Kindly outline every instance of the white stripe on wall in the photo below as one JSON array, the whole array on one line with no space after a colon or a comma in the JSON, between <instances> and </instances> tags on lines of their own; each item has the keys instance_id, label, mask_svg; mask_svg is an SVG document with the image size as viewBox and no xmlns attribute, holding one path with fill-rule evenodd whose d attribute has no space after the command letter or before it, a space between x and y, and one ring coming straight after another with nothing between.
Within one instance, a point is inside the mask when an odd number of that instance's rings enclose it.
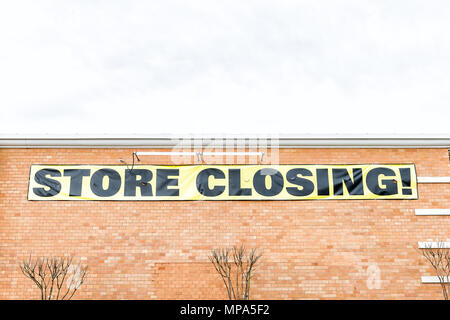
<instances>
[{"instance_id":1,"label":"white stripe on wall","mask_svg":"<svg viewBox=\"0 0 450 320\"><path fill-rule=\"evenodd\" d=\"M450 215L450 209L415 209L415 215L422 216L443 216Z\"/></svg>"},{"instance_id":2,"label":"white stripe on wall","mask_svg":"<svg viewBox=\"0 0 450 320\"><path fill-rule=\"evenodd\" d=\"M436 276L423 276L421 277L422 283L440 283L439 278ZM450 283L450 277L445 277L444 280L446 283Z\"/></svg>"},{"instance_id":3,"label":"white stripe on wall","mask_svg":"<svg viewBox=\"0 0 450 320\"><path fill-rule=\"evenodd\" d=\"M450 177L418 177L418 183L450 183Z\"/></svg>"},{"instance_id":4,"label":"white stripe on wall","mask_svg":"<svg viewBox=\"0 0 450 320\"><path fill-rule=\"evenodd\" d=\"M443 242L418 242L418 247L422 249L431 248L450 248L450 242L446 242L442 241Z\"/></svg>"}]
</instances>

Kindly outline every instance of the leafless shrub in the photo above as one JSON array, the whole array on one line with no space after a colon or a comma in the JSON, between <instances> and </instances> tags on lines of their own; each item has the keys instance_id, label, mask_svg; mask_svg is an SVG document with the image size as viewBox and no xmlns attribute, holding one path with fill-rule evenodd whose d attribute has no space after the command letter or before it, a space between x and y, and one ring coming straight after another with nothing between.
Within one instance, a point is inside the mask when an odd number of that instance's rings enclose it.
<instances>
[{"instance_id":1,"label":"leafless shrub","mask_svg":"<svg viewBox=\"0 0 450 320\"><path fill-rule=\"evenodd\" d=\"M32 280L35 285L40 289L42 300L70 300L84 282L87 274L87 266L82 266L81 263L75 264L74 265L72 256L66 257L54 257L50 258L46 257L42 257L32 258L31 255L28 259L23 261L20 265L20 269L25 276Z\"/></svg>"},{"instance_id":2,"label":"leafless shrub","mask_svg":"<svg viewBox=\"0 0 450 320\"><path fill-rule=\"evenodd\" d=\"M248 300L249 296L251 280L253 276L256 264L262 255L257 253L257 249L252 248L248 253L243 245L237 247L216 249L211 251L210 260L221 277L226 287L228 296L230 300Z\"/></svg>"},{"instance_id":3,"label":"leafless shrub","mask_svg":"<svg viewBox=\"0 0 450 320\"><path fill-rule=\"evenodd\" d=\"M437 247L433 248L432 245L428 245L426 248L422 248L421 251L422 255L429 261L433 268L439 280L439 282L442 288L444 299L448 300L450 292L450 248L444 246L443 242L439 241L437 244Z\"/></svg>"}]
</instances>

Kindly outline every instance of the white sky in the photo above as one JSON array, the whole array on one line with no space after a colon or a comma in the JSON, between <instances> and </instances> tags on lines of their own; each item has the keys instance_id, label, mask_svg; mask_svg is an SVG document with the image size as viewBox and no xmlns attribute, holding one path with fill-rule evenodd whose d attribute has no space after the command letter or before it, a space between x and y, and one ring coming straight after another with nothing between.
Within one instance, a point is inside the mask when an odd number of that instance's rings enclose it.
<instances>
[{"instance_id":1,"label":"white sky","mask_svg":"<svg viewBox=\"0 0 450 320\"><path fill-rule=\"evenodd\" d=\"M0 133L148 133L450 133L450 0L389 0L231 1L178 1L168 0L148 1L108 0L63 1L1 1L0 8Z\"/></svg>"}]
</instances>

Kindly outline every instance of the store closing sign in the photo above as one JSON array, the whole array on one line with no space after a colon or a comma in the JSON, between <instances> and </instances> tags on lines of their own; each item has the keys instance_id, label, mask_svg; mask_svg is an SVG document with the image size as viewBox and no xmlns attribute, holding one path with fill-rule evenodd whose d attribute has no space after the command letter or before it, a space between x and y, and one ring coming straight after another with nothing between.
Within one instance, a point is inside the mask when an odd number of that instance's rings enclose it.
<instances>
[{"instance_id":1,"label":"store closing sign","mask_svg":"<svg viewBox=\"0 0 450 320\"><path fill-rule=\"evenodd\" d=\"M159 201L182 200L302 200L325 199L342 200L351 199L418 199L416 171L413 164L366 164L362 165L196 165L177 166L138 165L131 168L126 166L100 165L31 165L28 200L108 200Z\"/></svg>"}]
</instances>

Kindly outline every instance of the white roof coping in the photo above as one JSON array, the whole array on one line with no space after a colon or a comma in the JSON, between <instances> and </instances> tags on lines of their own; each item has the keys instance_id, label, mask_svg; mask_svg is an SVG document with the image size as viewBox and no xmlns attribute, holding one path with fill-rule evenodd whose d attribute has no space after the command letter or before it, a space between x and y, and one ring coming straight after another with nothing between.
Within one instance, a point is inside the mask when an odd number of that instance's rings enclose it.
<instances>
[{"instance_id":1,"label":"white roof coping","mask_svg":"<svg viewBox=\"0 0 450 320\"><path fill-rule=\"evenodd\" d=\"M153 134L149 135L139 134L75 134L69 135L41 134L37 135L33 134L0 134L0 148L128 148L171 148L177 145L181 139L196 139L202 141L202 146L214 146L213 140L218 144L222 143L220 139L278 139L279 147L284 148L450 148L450 134L378 134L282 134L278 135L256 134L237 135L217 134L191 135L161 134ZM272 146L269 142L268 147Z\"/></svg>"}]
</instances>

